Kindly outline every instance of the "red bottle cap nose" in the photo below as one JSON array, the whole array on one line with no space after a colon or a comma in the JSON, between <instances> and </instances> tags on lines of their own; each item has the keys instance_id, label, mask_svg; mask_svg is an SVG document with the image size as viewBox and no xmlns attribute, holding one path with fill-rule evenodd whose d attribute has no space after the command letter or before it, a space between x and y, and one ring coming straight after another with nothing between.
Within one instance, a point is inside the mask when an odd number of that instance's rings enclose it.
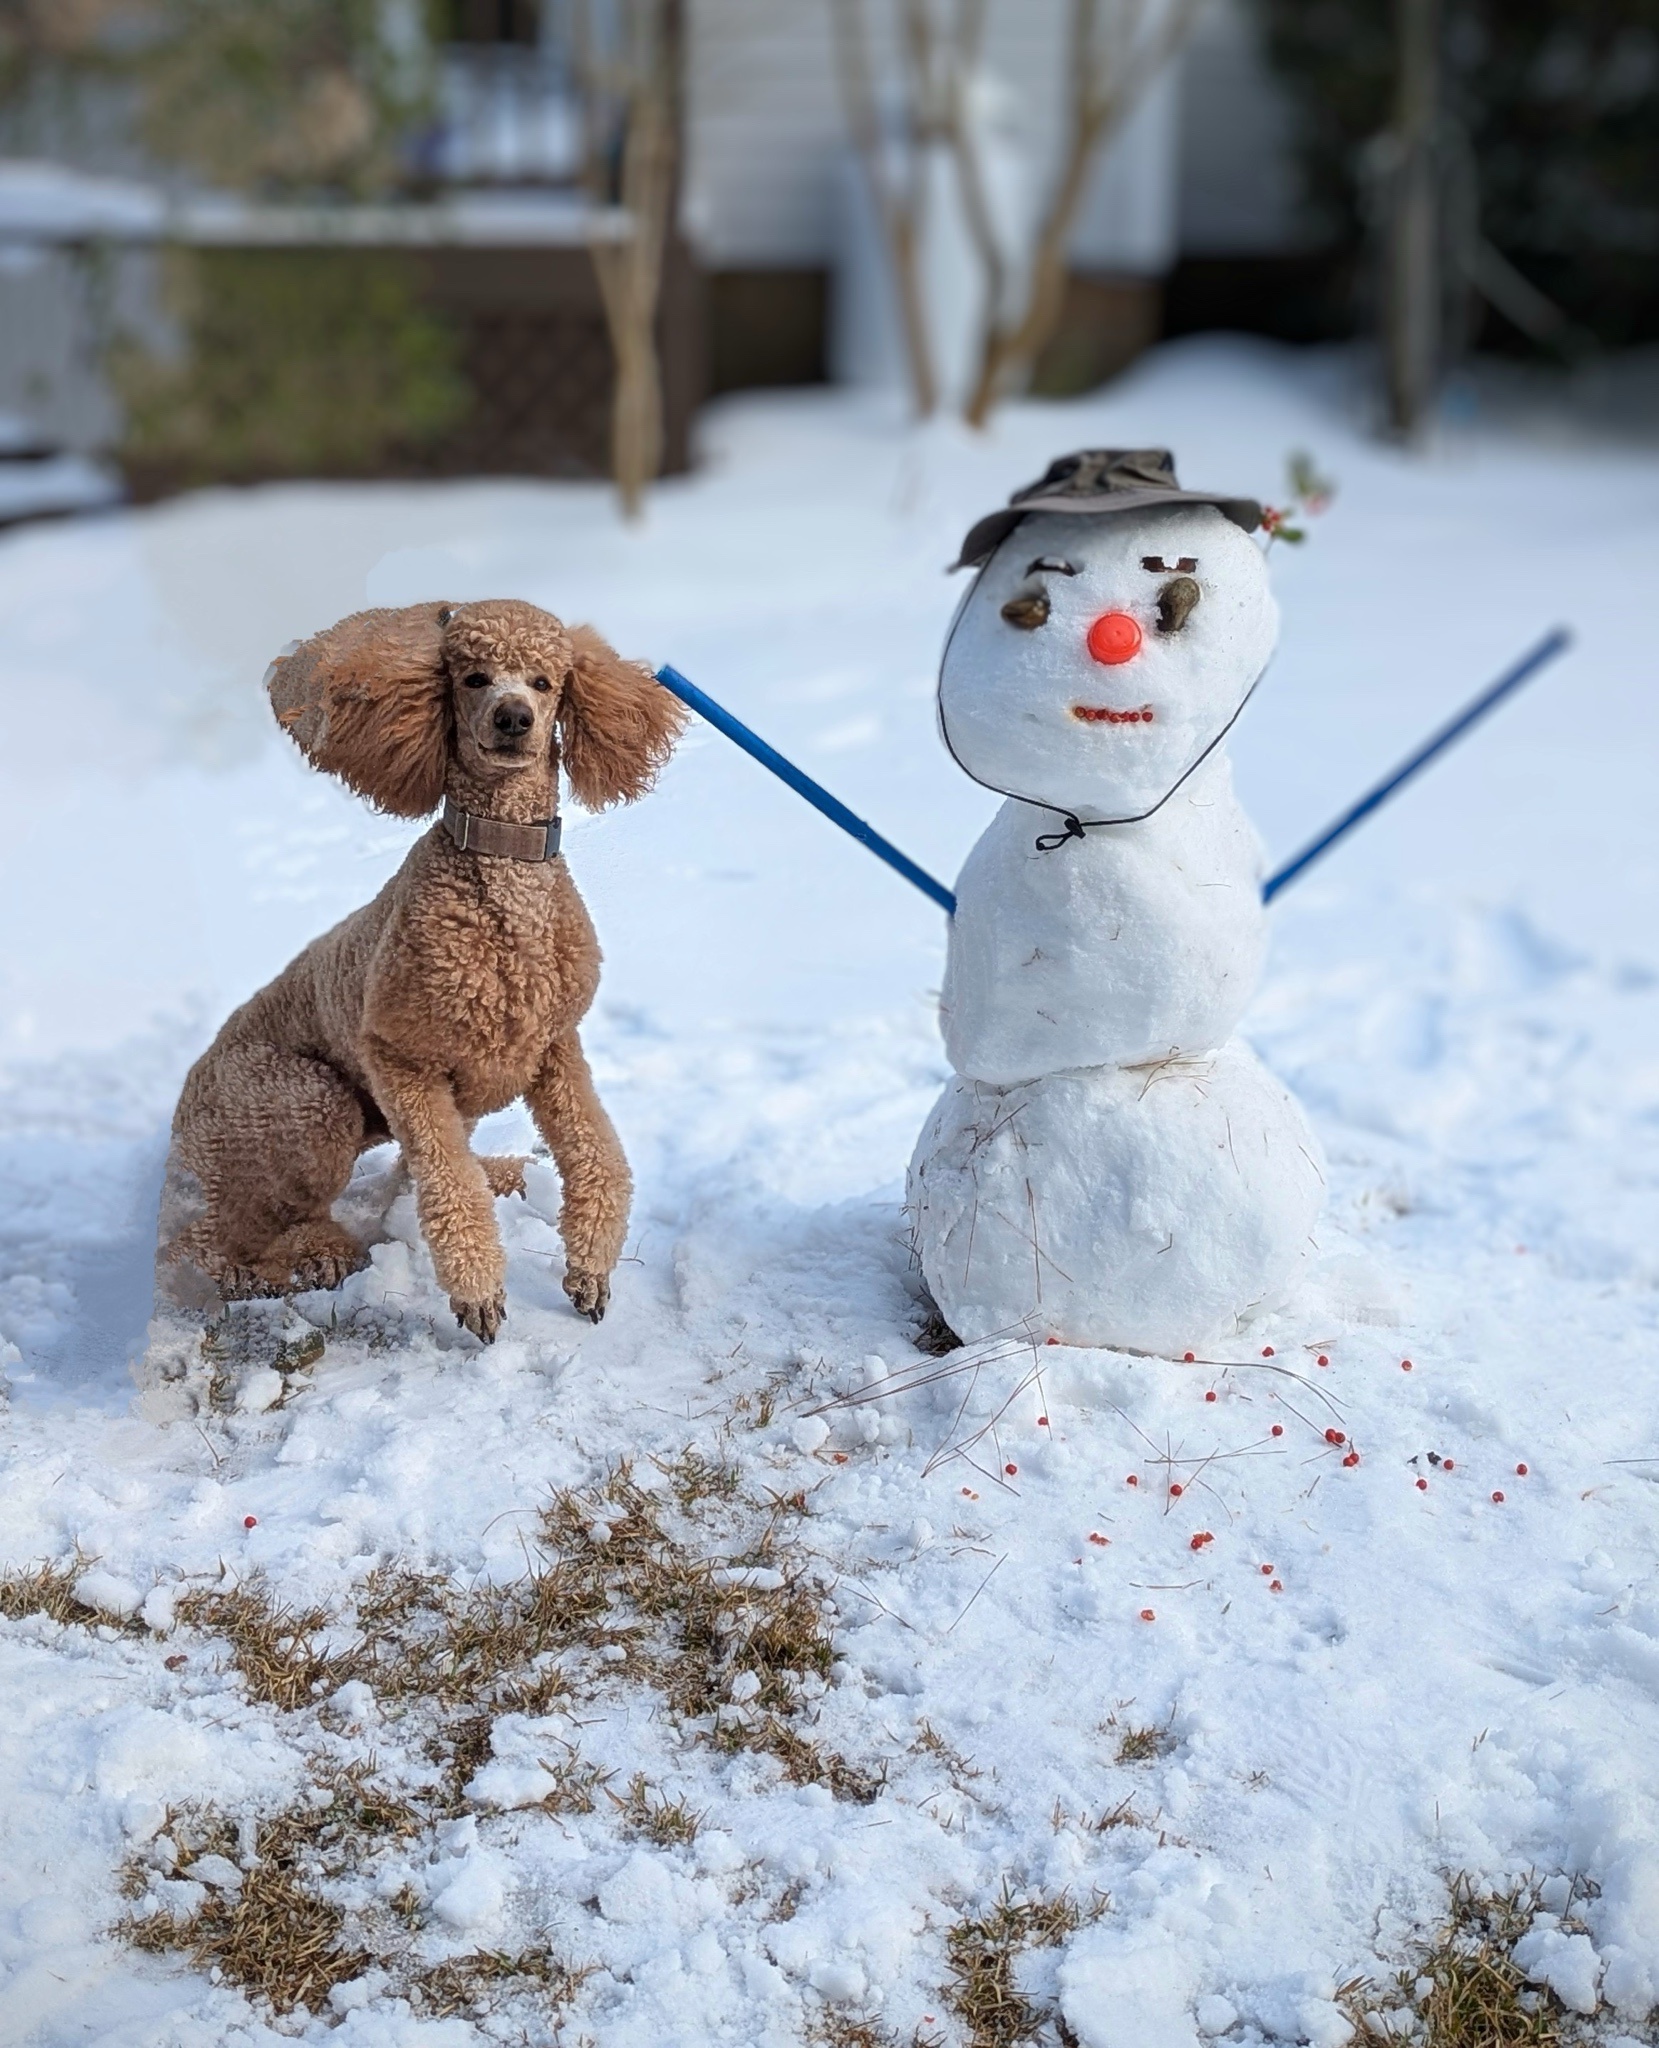
<instances>
[{"instance_id":1,"label":"red bottle cap nose","mask_svg":"<svg viewBox=\"0 0 1659 2048\"><path fill-rule=\"evenodd\" d=\"M1122 611L1109 611L1096 619L1090 627L1087 637L1088 651L1095 660L1105 665L1116 665L1129 661L1141 650L1143 637L1141 629L1134 616Z\"/></svg>"}]
</instances>

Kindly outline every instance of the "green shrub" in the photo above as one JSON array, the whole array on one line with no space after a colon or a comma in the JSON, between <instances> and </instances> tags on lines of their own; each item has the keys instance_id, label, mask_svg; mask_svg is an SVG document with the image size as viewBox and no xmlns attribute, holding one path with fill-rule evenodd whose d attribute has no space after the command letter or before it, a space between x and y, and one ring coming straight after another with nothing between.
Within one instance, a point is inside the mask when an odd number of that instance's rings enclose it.
<instances>
[{"instance_id":1,"label":"green shrub","mask_svg":"<svg viewBox=\"0 0 1659 2048\"><path fill-rule=\"evenodd\" d=\"M112 353L112 371L129 417L122 458L141 492L213 481L305 475L365 475L420 466L421 454L463 418L472 403L454 330L420 302L418 259L383 250L215 250L171 251L165 259L167 298L185 342L174 359L122 343Z\"/></svg>"}]
</instances>

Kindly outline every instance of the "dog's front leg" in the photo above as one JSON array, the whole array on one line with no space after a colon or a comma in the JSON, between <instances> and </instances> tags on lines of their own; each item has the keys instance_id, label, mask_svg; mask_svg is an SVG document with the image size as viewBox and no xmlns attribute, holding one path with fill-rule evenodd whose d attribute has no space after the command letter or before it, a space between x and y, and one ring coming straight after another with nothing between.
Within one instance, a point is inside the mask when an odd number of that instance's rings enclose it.
<instances>
[{"instance_id":1,"label":"dog's front leg","mask_svg":"<svg viewBox=\"0 0 1659 2048\"><path fill-rule=\"evenodd\" d=\"M362 1048L370 1089L401 1149L415 1186L419 1219L440 1283L460 1324L488 1343L494 1340L504 1316L505 1261L494 1219L493 1200L484 1168L471 1151L468 1132L446 1077L370 1040Z\"/></svg>"},{"instance_id":2,"label":"dog's front leg","mask_svg":"<svg viewBox=\"0 0 1659 2048\"><path fill-rule=\"evenodd\" d=\"M540 1074L525 1097L538 1129L551 1151L561 1178L563 1197L559 1225L566 1252L565 1290L577 1311L597 1323L602 1317L610 1299L610 1278L622 1250L631 1197L631 1176L617 1136L595 1092L589 1068L576 1034L571 1032L551 1045Z\"/></svg>"}]
</instances>

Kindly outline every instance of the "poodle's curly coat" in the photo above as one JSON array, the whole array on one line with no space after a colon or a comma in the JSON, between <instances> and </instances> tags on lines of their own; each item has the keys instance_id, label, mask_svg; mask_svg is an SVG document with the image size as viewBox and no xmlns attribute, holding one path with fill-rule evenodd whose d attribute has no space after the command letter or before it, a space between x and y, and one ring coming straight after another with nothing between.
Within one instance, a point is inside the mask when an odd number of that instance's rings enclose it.
<instances>
[{"instance_id":1,"label":"poodle's curly coat","mask_svg":"<svg viewBox=\"0 0 1659 2048\"><path fill-rule=\"evenodd\" d=\"M338 1285L367 1255L330 1213L362 1151L393 1137L415 1184L421 1227L458 1321L491 1342L504 1315L504 1261L492 1197L523 1190L522 1159L475 1157L469 1139L475 1120L523 1097L563 1183L564 1288L577 1310L598 1321L622 1247L632 1186L625 1157L595 1092L576 1030L597 988L601 952L563 858L535 861L464 850L435 823L375 899L326 933L231 1017L187 1077L176 1113L161 1224L158 1281L164 1297L196 1305ZM685 713L644 667L622 661L600 637L517 600L358 613L278 659L266 679L278 718L313 762L389 813L420 817L446 799L472 817L528 825L556 815L560 763L578 800L591 809L642 795L671 751Z\"/></svg>"}]
</instances>

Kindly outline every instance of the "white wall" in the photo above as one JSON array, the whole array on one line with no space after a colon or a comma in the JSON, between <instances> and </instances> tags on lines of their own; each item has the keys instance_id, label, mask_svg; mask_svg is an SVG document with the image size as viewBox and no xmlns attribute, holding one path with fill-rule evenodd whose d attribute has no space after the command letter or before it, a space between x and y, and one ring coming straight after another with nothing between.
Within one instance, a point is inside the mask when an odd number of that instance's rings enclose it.
<instances>
[{"instance_id":1,"label":"white wall","mask_svg":"<svg viewBox=\"0 0 1659 2048\"><path fill-rule=\"evenodd\" d=\"M847 145L836 75L830 0L689 0L685 227L704 261L712 267L777 267L834 263L839 231L837 164ZM1173 84L1165 83L1102 161L1077 235L1074 253L1081 267L1157 275L1174 259L1177 223L1177 105ZM1052 174L1064 134L1063 100L1067 0L991 0L987 51L991 76L1004 89L1007 117L1044 185ZM894 0L864 0L873 30L891 22Z\"/></svg>"},{"instance_id":2,"label":"white wall","mask_svg":"<svg viewBox=\"0 0 1659 2048\"><path fill-rule=\"evenodd\" d=\"M1288 101L1269 68L1249 0L1210 0L1196 27L1181 68L1178 159L1179 241L1183 252L1198 256L1270 254L1297 247L1302 238L1298 207L1299 181L1292 146L1292 115Z\"/></svg>"}]
</instances>

